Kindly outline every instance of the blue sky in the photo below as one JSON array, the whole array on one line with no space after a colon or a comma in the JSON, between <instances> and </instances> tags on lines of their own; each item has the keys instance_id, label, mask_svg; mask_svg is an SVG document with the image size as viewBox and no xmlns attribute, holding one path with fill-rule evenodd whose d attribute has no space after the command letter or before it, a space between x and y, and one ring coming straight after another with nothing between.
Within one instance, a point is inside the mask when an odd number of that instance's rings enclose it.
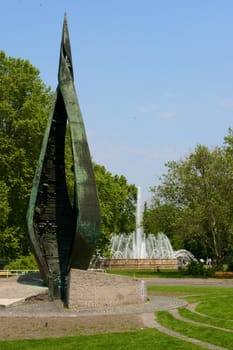
<instances>
[{"instance_id":1,"label":"blue sky","mask_svg":"<svg viewBox=\"0 0 233 350\"><path fill-rule=\"evenodd\" d=\"M203 144L209 147L221 146L233 119L233 1L228 0L67 0L0 0L0 50L5 51L7 55L27 59L40 70L42 80L55 90L57 83L57 74L61 34L64 12L67 12L72 51L76 88L87 132L90 149L93 159L114 174L125 175L129 183L140 185L143 199L150 199L149 188L159 183L159 178L166 170L164 164L170 160L178 160L191 152L197 144Z\"/></svg>"}]
</instances>

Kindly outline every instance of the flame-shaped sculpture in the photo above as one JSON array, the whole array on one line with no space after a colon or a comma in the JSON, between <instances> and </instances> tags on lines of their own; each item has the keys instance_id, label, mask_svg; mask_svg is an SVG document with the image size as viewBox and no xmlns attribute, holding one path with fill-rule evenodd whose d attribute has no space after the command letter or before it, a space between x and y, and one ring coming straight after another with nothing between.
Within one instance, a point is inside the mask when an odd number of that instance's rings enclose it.
<instances>
[{"instance_id":1,"label":"flame-shaped sculpture","mask_svg":"<svg viewBox=\"0 0 233 350\"><path fill-rule=\"evenodd\" d=\"M38 164L33 184L27 215L27 222L28 232L32 248L42 275L49 288L49 300L60 299L68 306L70 268L87 269L97 242L100 230L100 211L93 169L83 121L74 85L72 60L66 14L64 19L58 76L58 86L56 92L55 101L47 124ZM71 205L67 190L65 168L65 139L67 123L69 123L73 161L74 189L74 203Z\"/></svg>"}]
</instances>

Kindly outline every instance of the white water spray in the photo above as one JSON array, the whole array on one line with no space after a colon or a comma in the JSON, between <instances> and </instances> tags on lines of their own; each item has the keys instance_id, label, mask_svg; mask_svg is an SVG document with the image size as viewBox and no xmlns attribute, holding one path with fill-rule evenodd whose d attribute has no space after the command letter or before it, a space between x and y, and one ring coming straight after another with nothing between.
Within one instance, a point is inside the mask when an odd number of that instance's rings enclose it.
<instances>
[{"instance_id":1,"label":"white water spray","mask_svg":"<svg viewBox=\"0 0 233 350\"><path fill-rule=\"evenodd\" d=\"M187 261L193 260L194 258L193 254L188 251L183 249L176 251L174 251L168 238L164 233L159 233L156 238L152 233L146 236L143 230L141 212L141 198L140 187L138 187L137 196L136 219L136 227L135 232L128 235L126 234L113 234L111 240L111 244L110 246L112 259L174 259L180 257Z\"/></svg>"}]
</instances>

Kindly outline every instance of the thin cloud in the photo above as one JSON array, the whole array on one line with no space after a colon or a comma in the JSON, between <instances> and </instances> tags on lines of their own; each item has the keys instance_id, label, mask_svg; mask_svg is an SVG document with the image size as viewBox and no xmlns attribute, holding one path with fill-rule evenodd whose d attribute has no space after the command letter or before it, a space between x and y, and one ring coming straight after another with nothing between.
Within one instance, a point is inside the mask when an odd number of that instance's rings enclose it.
<instances>
[{"instance_id":1,"label":"thin cloud","mask_svg":"<svg viewBox=\"0 0 233 350\"><path fill-rule=\"evenodd\" d=\"M224 97L220 98L219 98L217 102L219 106L229 109L233 109L233 97L228 97L230 98Z\"/></svg>"},{"instance_id":2,"label":"thin cloud","mask_svg":"<svg viewBox=\"0 0 233 350\"><path fill-rule=\"evenodd\" d=\"M153 113L158 111L158 104L155 102L148 102L144 104L143 104L140 109L140 112L143 113L147 114L148 113Z\"/></svg>"},{"instance_id":3,"label":"thin cloud","mask_svg":"<svg viewBox=\"0 0 233 350\"><path fill-rule=\"evenodd\" d=\"M169 120L174 119L177 114L175 113L177 112L171 111L163 111L165 112L160 112L159 115L160 119L167 120Z\"/></svg>"}]
</instances>

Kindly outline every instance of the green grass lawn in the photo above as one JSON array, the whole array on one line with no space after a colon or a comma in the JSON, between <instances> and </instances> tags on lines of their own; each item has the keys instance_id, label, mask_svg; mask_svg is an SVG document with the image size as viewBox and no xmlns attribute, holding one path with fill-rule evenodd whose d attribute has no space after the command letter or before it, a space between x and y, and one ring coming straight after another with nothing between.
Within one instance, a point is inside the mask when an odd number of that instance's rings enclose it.
<instances>
[{"instance_id":1,"label":"green grass lawn","mask_svg":"<svg viewBox=\"0 0 233 350\"><path fill-rule=\"evenodd\" d=\"M225 347L228 349L233 349L233 332L229 332L208 327L208 324L227 329L233 330L233 308L231 307L233 296L233 288L215 287L184 286L184 287L179 286L169 287L171 286L163 287L151 286L147 288L152 295L172 295L186 300L189 302L199 302L196 310L204 314L205 315L199 315L184 308L180 308L179 312L182 316L194 321L207 324L205 326L195 325L187 322L175 319L169 312L163 311L156 313L158 321L164 326L184 335L204 341L220 346Z\"/></svg>"},{"instance_id":2,"label":"green grass lawn","mask_svg":"<svg viewBox=\"0 0 233 350\"><path fill-rule=\"evenodd\" d=\"M177 332L192 338L198 339L213 344L224 347L228 349L233 349L233 333L229 333L227 332L214 329L208 327L191 324L183 321L178 320L172 316L169 312L165 311L161 311L156 313L159 323L166 327L171 329Z\"/></svg>"},{"instance_id":3,"label":"green grass lawn","mask_svg":"<svg viewBox=\"0 0 233 350\"><path fill-rule=\"evenodd\" d=\"M196 308L196 311L201 313L206 316L202 316L192 313L188 310L184 309L180 309L179 313L185 317L189 315L191 319L201 322L207 323L221 327L225 324L226 328L233 329L233 310L232 306L233 294L233 288L215 287L183 286L148 286L148 294L154 295L175 296L184 299L190 303L199 303Z\"/></svg>"},{"instance_id":4,"label":"green grass lawn","mask_svg":"<svg viewBox=\"0 0 233 350\"><path fill-rule=\"evenodd\" d=\"M151 269L145 270L147 269L137 270L130 270L123 269L125 270L115 269L117 270L111 269L105 271L108 273L122 275L139 278L208 278L211 276L203 275L194 275L188 274L187 270L183 269L184 270L179 270L175 268L176 269L162 269L158 271L156 270L158 269Z\"/></svg>"},{"instance_id":5,"label":"green grass lawn","mask_svg":"<svg viewBox=\"0 0 233 350\"><path fill-rule=\"evenodd\" d=\"M192 320L196 322L203 323L219 327L233 330L233 320L227 319L217 318L203 315L199 315L185 308L180 308L179 310L179 314L184 317L188 319Z\"/></svg>"},{"instance_id":6,"label":"green grass lawn","mask_svg":"<svg viewBox=\"0 0 233 350\"><path fill-rule=\"evenodd\" d=\"M216 287L208 286L148 286L147 290L149 294L156 295L169 295L173 296L180 297L190 302L199 302L204 303L205 301L209 303L213 303L213 300L218 299L218 300L226 298L233 298L233 288ZM231 307L230 309L229 307L230 315L232 315ZM198 308L199 309L202 304L200 304ZM215 305L219 305L216 302ZM221 313L221 310L218 311ZM223 306L221 303L221 307Z\"/></svg>"},{"instance_id":7,"label":"green grass lawn","mask_svg":"<svg viewBox=\"0 0 233 350\"><path fill-rule=\"evenodd\" d=\"M107 270L107 273L122 275L138 278L159 278L157 277L171 278L171 277L176 278L191 277L184 274L184 271L179 271L176 269L168 269L160 270L160 273L156 270L150 269L146 270L118 270L110 269L112 270Z\"/></svg>"},{"instance_id":8,"label":"green grass lawn","mask_svg":"<svg viewBox=\"0 0 233 350\"><path fill-rule=\"evenodd\" d=\"M97 335L93 336L86 336L70 337L55 339L32 340L0 342L0 349L3 350L48 350L94 350L101 350L105 349L112 350L149 350L153 349L160 350L168 349L177 350L200 350L204 348L172 337L159 332L153 329L147 329L135 332L119 333Z\"/></svg>"}]
</instances>

